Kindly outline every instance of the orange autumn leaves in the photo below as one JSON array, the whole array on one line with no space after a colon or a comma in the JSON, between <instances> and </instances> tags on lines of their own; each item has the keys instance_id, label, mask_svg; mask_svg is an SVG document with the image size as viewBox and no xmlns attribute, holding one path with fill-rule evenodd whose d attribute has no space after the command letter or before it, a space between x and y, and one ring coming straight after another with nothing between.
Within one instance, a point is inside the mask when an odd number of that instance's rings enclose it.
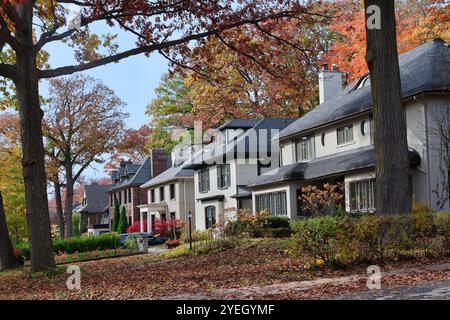
<instances>
[{"instance_id":1,"label":"orange autumn leaves","mask_svg":"<svg viewBox=\"0 0 450 320\"><path fill-rule=\"evenodd\" d=\"M442 0L421 0L417 1L407 0L397 1L397 40L398 50L400 54L420 45L435 38L441 38L448 42L450 39L450 10L448 1ZM334 18L330 28L339 34L340 38L323 57L323 61L332 64L338 65L339 69L349 73L348 81L351 82L368 71L367 65L365 60L366 44L366 40L364 12L362 4L358 1L344 1L339 4L340 8Z\"/></svg>"}]
</instances>

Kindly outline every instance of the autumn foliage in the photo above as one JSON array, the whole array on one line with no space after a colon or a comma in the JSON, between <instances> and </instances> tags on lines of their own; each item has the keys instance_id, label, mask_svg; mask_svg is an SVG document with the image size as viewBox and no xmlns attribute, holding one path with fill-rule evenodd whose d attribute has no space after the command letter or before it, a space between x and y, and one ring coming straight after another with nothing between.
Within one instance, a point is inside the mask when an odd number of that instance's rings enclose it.
<instances>
[{"instance_id":1,"label":"autumn foliage","mask_svg":"<svg viewBox=\"0 0 450 320\"><path fill-rule=\"evenodd\" d=\"M336 64L340 70L348 73L348 83L368 72L368 68L365 60L366 46L366 34L365 27L364 8L360 1L351 0L348 0L337 3L338 9L329 28L337 33L337 39L323 58L323 63ZM417 1L407 0L397 1L396 13L397 17L397 42L399 54L403 53L409 50L435 38L441 38L450 42L450 10L448 1L442 0L421 0Z\"/></svg>"}]
</instances>

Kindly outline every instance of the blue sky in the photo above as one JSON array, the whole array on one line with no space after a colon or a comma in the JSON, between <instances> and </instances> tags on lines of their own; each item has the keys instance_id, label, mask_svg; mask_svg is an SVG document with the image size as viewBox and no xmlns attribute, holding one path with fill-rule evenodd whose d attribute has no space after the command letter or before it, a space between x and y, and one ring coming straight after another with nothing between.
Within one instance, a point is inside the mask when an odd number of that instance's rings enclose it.
<instances>
[{"instance_id":1,"label":"blue sky","mask_svg":"<svg viewBox=\"0 0 450 320\"><path fill-rule=\"evenodd\" d=\"M144 124L148 124L150 119L145 114L146 105L155 97L154 90L158 85L162 74L166 72L168 68L168 63L163 57L156 53L148 57L141 55L136 56L90 70L83 73L101 80L115 91L116 95L126 103L125 111L130 115L125 121L128 127L137 128ZM50 53L49 63L52 68L68 65L77 64L73 57L73 50L64 44L58 43L51 43L43 49ZM114 33L118 32L118 37L117 41L120 46L120 50L125 50L134 46L135 38L127 33L101 25L96 25L91 29L98 34L109 32ZM88 169L85 174L86 178L98 178L106 176L102 169L102 165L95 165L95 168ZM41 84L41 94L46 96L48 83L44 80Z\"/></svg>"}]
</instances>

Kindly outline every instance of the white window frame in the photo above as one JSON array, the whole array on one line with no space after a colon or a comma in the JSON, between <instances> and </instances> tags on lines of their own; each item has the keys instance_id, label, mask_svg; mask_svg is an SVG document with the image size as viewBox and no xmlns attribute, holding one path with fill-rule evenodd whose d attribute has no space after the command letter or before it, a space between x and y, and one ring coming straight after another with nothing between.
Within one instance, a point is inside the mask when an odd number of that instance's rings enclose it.
<instances>
[{"instance_id":1,"label":"white window frame","mask_svg":"<svg viewBox=\"0 0 450 320\"><path fill-rule=\"evenodd\" d=\"M348 125L344 126L336 129L337 142L337 146L344 145L355 142L354 141L353 124Z\"/></svg>"},{"instance_id":2,"label":"white window frame","mask_svg":"<svg viewBox=\"0 0 450 320\"><path fill-rule=\"evenodd\" d=\"M315 158L315 155L314 136L310 135L311 136L305 136L295 142L295 154L296 162L305 162L311 160ZM300 146L301 150L298 150Z\"/></svg>"}]
</instances>

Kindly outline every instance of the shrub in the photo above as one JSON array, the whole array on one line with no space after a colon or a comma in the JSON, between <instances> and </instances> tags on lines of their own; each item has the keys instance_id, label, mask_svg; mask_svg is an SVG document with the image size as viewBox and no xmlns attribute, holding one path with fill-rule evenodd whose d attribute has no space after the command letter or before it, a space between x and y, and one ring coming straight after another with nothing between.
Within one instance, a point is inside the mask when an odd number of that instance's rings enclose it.
<instances>
[{"instance_id":1,"label":"shrub","mask_svg":"<svg viewBox=\"0 0 450 320\"><path fill-rule=\"evenodd\" d=\"M293 223L293 233L291 245L294 252L306 254L312 262L318 259L324 259L328 265L338 266L358 262L368 262L383 258L391 258L414 257L424 255L438 255L450 253L450 214L437 214L426 211L415 211L411 214L386 216L366 215L357 217L349 216L329 216L306 219Z\"/></svg>"},{"instance_id":2,"label":"shrub","mask_svg":"<svg viewBox=\"0 0 450 320\"><path fill-rule=\"evenodd\" d=\"M165 245L170 249L178 247L182 243L178 240L169 240L165 242Z\"/></svg>"},{"instance_id":3,"label":"shrub","mask_svg":"<svg viewBox=\"0 0 450 320\"><path fill-rule=\"evenodd\" d=\"M115 199L114 202L113 220L112 230L113 232L117 232L118 231L120 216L120 205L117 199Z\"/></svg>"},{"instance_id":4,"label":"shrub","mask_svg":"<svg viewBox=\"0 0 450 320\"><path fill-rule=\"evenodd\" d=\"M57 239L53 241L53 248L56 253L67 253L69 254L77 252L84 252L97 250L101 250L112 249L117 248L121 246L120 241L120 237L115 234L103 234L98 236L92 237L84 236L65 239Z\"/></svg>"},{"instance_id":5,"label":"shrub","mask_svg":"<svg viewBox=\"0 0 450 320\"><path fill-rule=\"evenodd\" d=\"M135 237L127 237L129 238L125 239L124 244L125 248L135 251L138 249L138 245L137 240Z\"/></svg>"},{"instance_id":6,"label":"shrub","mask_svg":"<svg viewBox=\"0 0 450 320\"><path fill-rule=\"evenodd\" d=\"M119 223L117 228L117 232L121 234L125 233L128 227L127 217L126 214L126 210L124 206L122 206L120 216Z\"/></svg>"},{"instance_id":7,"label":"shrub","mask_svg":"<svg viewBox=\"0 0 450 320\"><path fill-rule=\"evenodd\" d=\"M14 255L17 260L20 264L22 266L23 266L25 262L25 258L23 253L22 250L16 248L14 251Z\"/></svg>"},{"instance_id":8,"label":"shrub","mask_svg":"<svg viewBox=\"0 0 450 320\"><path fill-rule=\"evenodd\" d=\"M180 238L181 232L182 226L183 228L183 224L180 220L174 219L166 220L156 219L153 224L153 232L155 236L168 237L172 239L176 238Z\"/></svg>"},{"instance_id":9,"label":"shrub","mask_svg":"<svg viewBox=\"0 0 450 320\"><path fill-rule=\"evenodd\" d=\"M25 259L28 260L30 259L30 248L28 244L29 243L21 242L23 243L19 243L15 246L16 250L20 250Z\"/></svg>"},{"instance_id":10,"label":"shrub","mask_svg":"<svg viewBox=\"0 0 450 320\"><path fill-rule=\"evenodd\" d=\"M127 228L126 232L129 233L133 233L140 232L140 221L137 221L135 222ZM146 218L143 222L144 226L144 231L142 232L148 232L148 227Z\"/></svg>"},{"instance_id":11,"label":"shrub","mask_svg":"<svg viewBox=\"0 0 450 320\"><path fill-rule=\"evenodd\" d=\"M270 228L264 229L264 236L270 238L283 238L290 237L291 235L291 230L290 228L286 228L282 227L280 228Z\"/></svg>"},{"instance_id":12,"label":"shrub","mask_svg":"<svg viewBox=\"0 0 450 320\"><path fill-rule=\"evenodd\" d=\"M221 252L236 247L236 242L232 240L226 239L219 239L212 241L203 243L198 247L195 248L195 252L194 252L196 255L209 254Z\"/></svg>"},{"instance_id":13,"label":"shrub","mask_svg":"<svg viewBox=\"0 0 450 320\"><path fill-rule=\"evenodd\" d=\"M285 228L289 229L290 227L290 222L288 218L287 217L273 216L263 216L258 218L258 221L262 222L264 228Z\"/></svg>"},{"instance_id":14,"label":"shrub","mask_svg":"<svg viewBox=\"0 0 450 320\"><path fill-rule=\"evenodd\" d=\"M73 213L72 218L72 232L74 237L77 237L81 235L80 230L80 213Z\"/></svg>"}]
</instances>

